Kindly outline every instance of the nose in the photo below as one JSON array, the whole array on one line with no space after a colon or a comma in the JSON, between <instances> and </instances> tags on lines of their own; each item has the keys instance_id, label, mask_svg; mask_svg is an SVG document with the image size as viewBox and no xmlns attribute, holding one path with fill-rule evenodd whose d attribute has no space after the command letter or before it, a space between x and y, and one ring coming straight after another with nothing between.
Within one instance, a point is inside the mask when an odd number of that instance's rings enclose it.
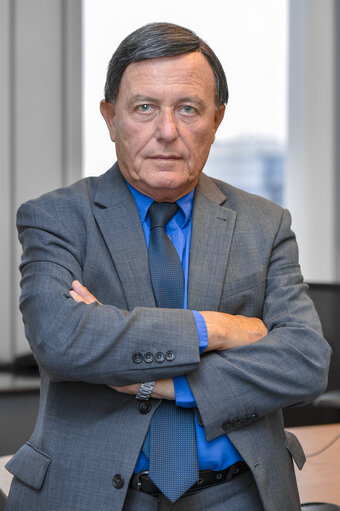
<instances>
[{"instance_id":1,"label":"nose","mask_svg":"<svg viewBox=\"0 0 340 511\"><path fill-rule=\"evenodd\" d=\"M171 108L166 108L168 109L161 110L157 119L157 125L155 135L158 140L162 140L168 142L172 142L178 137L178 133L177 129L176 120L174 113Z\"/></svg>"}]
</instances>

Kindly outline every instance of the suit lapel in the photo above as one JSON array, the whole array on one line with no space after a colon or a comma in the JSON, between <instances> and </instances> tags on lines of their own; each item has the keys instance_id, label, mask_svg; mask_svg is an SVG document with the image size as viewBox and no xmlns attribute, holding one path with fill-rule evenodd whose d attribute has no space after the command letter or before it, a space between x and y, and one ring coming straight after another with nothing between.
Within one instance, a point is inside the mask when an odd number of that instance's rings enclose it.
<instances>
[{"instance_id":1,"label":"suit lapel","mask_svg":"<svg viewBox=\"0 0 340 511\"><path fill-rule=\"evenodd\" d=\"M149 274L147 250L143 230L135 203L121 175L117 163L113 168L98 179L94 199L94 215L104 238L121 281L129 309L139 306L156 307ZM223 288L228 258L236 217L236 212L223 206L227 199L211 179L202 174L195 192L192 225L189 271L188 308L199 310L218 310Z\"/></svg>"},{"instance_id":2,"label":"suit lapel","mask_svg":"<svg viewBox=\"0 0 340 511\"><path fill-rule=\"evenodd\" d=\"M147 247L145 241L143 230L135 203L121 175L117 163L111 170L99 178L94 200L94 215L104 238L121 282L126 298L129 310L137 306L146 306L155 307L155 302L149 275Z\"/></svg>"},{"instance_id":3,"label":"suit lapel","mask_svg":"<svg viewBox=\"0 0 340 511\"><path fill-rule=\"evenodd\" d=\"M236 211L221 206L228 200L211 179L202 174L196 189L194 203L192 225L192 231L190 252L189 271L188 308L198 310L218 310L223 288L228 259L236 218Z\"/></svg>"}]
</instances>

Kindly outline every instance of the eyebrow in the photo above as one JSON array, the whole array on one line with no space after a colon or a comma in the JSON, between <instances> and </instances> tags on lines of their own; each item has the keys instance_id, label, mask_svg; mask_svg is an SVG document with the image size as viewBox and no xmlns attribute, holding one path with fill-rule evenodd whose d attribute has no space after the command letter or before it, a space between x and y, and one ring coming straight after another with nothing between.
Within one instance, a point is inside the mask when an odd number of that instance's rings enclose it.
<instances>
[{"instance_id":1,"label":"eyebrow","mask_svg":"<svg viewBox=\"0 0 340 511\"><path fill-rule=\"evenodd\" d=\"M180 98L179 103L192 103L196 104L202 108L205 108L206 106L204 102L200 97L196 95L191 95L193 96L185 96L187 97Z\"/></svg>"},{"instance_id":2,"label":"eyebrow","mask_svg":"<svg viewBox=\"0 0 340 511\"><path fill-rule=\"evenodd\" d=\"M134 105L134 104L139 102L144 103L158 103L159 99L150 96L146 96L141 94L135 94L128 102L129 107ZM182 97L177 100L177 103L194 103L198 105L202 108L206 107L202 99L198 96L194 94L195 95Z\"/></svg>"},{"instance_id":3,"label":"eyebrow","mask_svg":"<svg viewBox=\"0 0 340 511\"><path fill-rule=\"evenodd\" d=\"M154 103L159 101L157 99L152 97L139 94L137 94L130 98L127 105L131 106L138 102L145 103Z\"/></svg>"},{"instance_id":4,"label":"eyebrow","mask_svg":"<svg viewBox=\"0 0 340 511\"><path fill-rule=\"evenodd\" d=\"M187 96L180 98L180 102L194 102L202 104L203 103L202 98L196 95L190 95L192 96Z\"/></svg>"}]
</instances>

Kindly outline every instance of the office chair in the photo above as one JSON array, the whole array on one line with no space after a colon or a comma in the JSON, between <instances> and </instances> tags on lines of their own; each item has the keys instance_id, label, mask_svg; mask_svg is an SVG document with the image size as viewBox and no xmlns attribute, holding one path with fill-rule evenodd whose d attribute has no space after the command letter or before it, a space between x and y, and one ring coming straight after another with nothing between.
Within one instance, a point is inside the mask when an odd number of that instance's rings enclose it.
<instances>
[{"instance_id":1,"label":"office chair","mask_svg":"<svg viewBox=\"0 0 340 511\"><path fill-rule=\"evenodd\" d=\"M324 393L313 401L313 405L317 407L319 407L340 408L340 390L335 390L331 391L328 391Z\"/></svg>"},{"instance_id":2,"label":"office chair","mask_svg":"<svg viewBox=\"0 0 340 511\"><path fill-rule=\"evenodd\" d=\"M0 360L0 373L7 373L12 374L17 376L32 377L39 377L39 369L36 361L32 353L30 352L16 357L10 362L4 362Z\"/></svg>"},{"instance_id":3,"label":"office chair","mask_svg":"<svg viewBox=\"0 0 340 511\"><path fill-rule=\"evenodd\" d=\"M332 504L324 503L305 503L307 504L302 504L301 509L301 511L340 511L340 507L336 505Z\"/></svg>"},{"instance_id":4,"label":"office chair","mask_svg":"<svg viewBox=\"0 0 340 511\"><path fill-rule=\"evenodd\" d=\"M323 394L314 400L313 403L314 406L319 407L340 408L340 390L336 390L334 391L328 391ZM340 511L340 507L334 504L322 503L306 503L301 506L301 511L335 511L339 510Z\"/></svg>"}]
</instances>

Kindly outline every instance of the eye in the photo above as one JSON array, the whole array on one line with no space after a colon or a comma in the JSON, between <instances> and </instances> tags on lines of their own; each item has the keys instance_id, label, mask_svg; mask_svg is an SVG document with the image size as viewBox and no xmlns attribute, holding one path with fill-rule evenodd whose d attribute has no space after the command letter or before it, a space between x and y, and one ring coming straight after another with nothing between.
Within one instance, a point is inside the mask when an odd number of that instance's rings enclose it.
<instances>
[{"instance_id":1,"label":"eye","mask_svg":"<svg viewBox=\"0 0 340 511\"><path fill-rule=\"evenodd\" d=\"M142 104L137 106L137 111L142 112L151 112L152 110L152 106L149 104Z\"/></svg>"},{"instance_id":2,"label":"eye","mask_svg":"<svg viewBox=\"0 0 340 511\"><path fill-rule=\"evenodd\" d=\"M196 109L190 105L184 105L182 108L182 112L186 114L190 114L189 115L196 113Z\"/></svg>"}]
</instances>

